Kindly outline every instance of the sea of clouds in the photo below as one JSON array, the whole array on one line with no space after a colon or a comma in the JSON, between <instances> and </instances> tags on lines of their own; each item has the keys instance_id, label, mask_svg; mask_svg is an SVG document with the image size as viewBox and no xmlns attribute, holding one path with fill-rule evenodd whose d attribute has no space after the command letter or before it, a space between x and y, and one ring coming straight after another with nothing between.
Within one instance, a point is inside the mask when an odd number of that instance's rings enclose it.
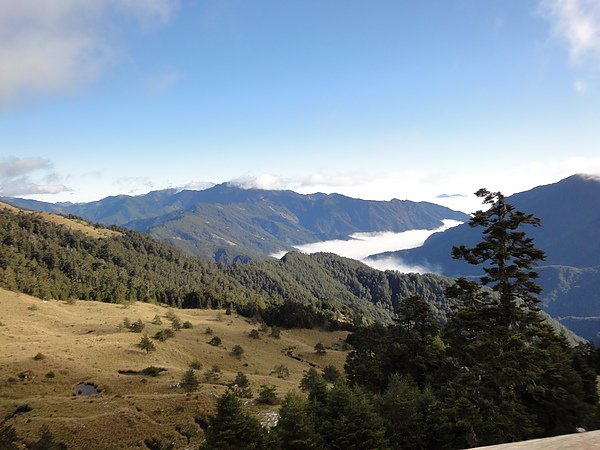
<instances>
[{"instance_id":1,"label":"sea of clouds","mask_svg":"<svg viewBox=\"0 0 600 450\"><path fill-rule=\"evenodd\" d=\"M368 259L369 256L390 251L395 251L414 248L421 246L429 236L437 232L441 232L458 225L463 222L449 219L445 219L442 226L433 230L417 229L398 233L392 232L353 233L348 240L330 240L295 246L297 250L309 254L320 252L328 252L361 261L370 266L379 270L397 270L403 272L413 272L420 273L433 272L432 268L420 266L408 266L400 258L392 257L377 259ZM270 255L279 259L287 252L283 251Z\"/></svg>"}]
</instances>

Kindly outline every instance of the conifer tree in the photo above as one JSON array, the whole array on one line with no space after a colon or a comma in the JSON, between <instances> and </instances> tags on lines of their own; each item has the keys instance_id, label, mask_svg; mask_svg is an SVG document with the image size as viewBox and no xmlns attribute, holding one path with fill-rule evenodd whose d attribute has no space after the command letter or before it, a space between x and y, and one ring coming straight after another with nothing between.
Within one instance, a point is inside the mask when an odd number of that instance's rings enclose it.
<instances>
[{"instance_id":1,"label":"conifer tree","mask_svg":"<svg viewBox=\"0 0 600 450\"><path fill-rule=\"evenodd\" d=\"M358 386L350 387L342 382L335 385L327 394L325 404L317 410L320 418L319 432L329 448L338 449L346 449L350 448L361 449L385 449L390 448L385 438L385 429L381 418L376 412L364 391Z\"/></svg>"},{"instance_id":2,"label":"conifer tree","mask_svg":"<svg viewBox=\"0 0 600 450\"><path fill-rule=\"evenodd\" d=\"M42 426L40 438L36 441L29 444L28 448L31 450L67 450L67 446L61 442L56 442L51 432L47 426Z\"/></svg>"},{"instance_id":3,"label":"conifer tree","mask_svg":"<svg viewBox=\"0 0 600 450\"><path fill-rule=\"evenodd\" d=\"M486 274L480 278L481 285L490 285L493 291L498 293L500 308L500 318L504 326L513 325L524 318L517 302L517 298L531 311L538 311L540 287L533 281L539 276L534 269L537 263L545 259L545 253L533 245L533 238L527 236L521 229L524 225L541 226L540 220L532 215L515 210L514 206L506 202L505 197L499 192L493 193L485 189L481 189L474 194L482 198L484 204L491 205L487 211L476 211L468 224L472 227L483 227L483 240L474 247L468 249L463 245L452 248L452 258L463 259L470 264L479 265L489 263L483 270Z\"/></svg>"},{"instance_id":4,"label":"conifer tree","mask_svg":"<svg viewBox=\"0 0 600 450\"><path fill-rule=\"evenodd\" d=\"M309 412L307 401L299 395L291 392L286 395L281 408L279 419L277 425L272 432L274 436L275 447L279 449L300 450L304 450L319 449L323 448L321 437L316 430L316 423L314 415Z\"/></svg>"},{"instance_id":5,"label":"conifer tree","mask_svg":"<svg viewBox=\"0 0 600 450\"><path fill-rule=\"evenodd\" d=\"M303 375L299 385L300 389L308 393L309 400L315 402L323 402L327 393L327 384L323 377L322 377L313 366Z\"/></svg>"},{"instance_id":6,"label":"conifer tree","mask_svg":"<svg viewBox=\"0 0 600 450\"><path fill-rule=\"evenodd\" d=\"M536 283L535 265L544 259L544 252L534 247L532 238L526 236L522 229L524 225L540 226L539 219L519 211L506 202L502 194L481 189L476 193L490 208L486 211L476 211L469 225L483 227L483 240L473 247L453 247L453 258L463 259L472 264L485 264L480 282L491 287L492 292L487 292L475 283L462 279L446 291L447 296L457 299L464 306L454 313L445 328L443 339L449 344L446 352L449 372L443 386L444 408L455 434L455 446L487 445L561 433L571 431L594 415L591 411L595 396L585 397L581 375L574 369L573 350L569 348L564 337L559 336L547 325L543 323L538 313L539 294L541 290Z\"/></svg>"},{"instance_id":7,"label":"conifer tree","mask_svg":"<svg viewBox=\"0 0 600 450\"><path fill-rule=\"evenodd\" d=\"M416 449L425 447L427 429L425 424L426 420L422 405L422 394L415 382L404 376L394 374L390 379L389 387L379 400L378 404L386 429L386 436L390 444L394 448Z\"/></svg>"},{"instance_id":8,"label":"conifer tree","mask_svg":"<svg viewBox=\"0 0 600 450\"><path fill-rule=\"evenodd\" d=\"M18 440L18 435L13 427L5 423L0 423L0 448L8 450L17 450L18 448L16 444Z\"/></svg>"},{"instance_id":9,"label":"conifer tree","mask_svg":"<svg viewBox=\"0 0 600 450\"><path fill-rule=\"evenodd\" d=\"M210 424L206 431L206 441L202 448L208 450L226 450L235 449L246 450L263 449L266 445L266 438L265 433L257 420L249 416L242 411L240 402L231 391L227 391L217 402L217 410L215 416L210 420Z\"/></svg>"},{"instance_id":10,"label":"conifer tree","mask_svg":"<svg viewBox=\"0 0 600 450\"><path fill-rule=\"evenodd\" d=\"M141 338L139 343L138 344L138 345L141 349L146 351L147 355L150 352L155 350L156 348L154 344L149 338L147 334L144 334Z\"/></svg>"},{"instance_id":11,"label":"conifer tree","mask_svg":"<svg viewBox=\"0 0 600 450\"><path fill-rule=\"evenodd\" d=\"M195 373L194 369L189 368L184 374L180 383L180 386L185 390L189 392L194 391L199 385L199 381Z\"/></svg>"}]
</instances>

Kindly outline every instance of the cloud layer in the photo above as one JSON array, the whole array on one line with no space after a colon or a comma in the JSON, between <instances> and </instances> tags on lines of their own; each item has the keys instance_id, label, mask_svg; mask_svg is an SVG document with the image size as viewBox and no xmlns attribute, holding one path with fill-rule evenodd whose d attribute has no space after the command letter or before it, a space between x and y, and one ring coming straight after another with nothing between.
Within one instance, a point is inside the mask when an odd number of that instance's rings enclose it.
<instances>
[{"instance_id":1,"label":"cloud layer","mask_svg":"<svg viewBox=\"0 0 600 450\"><path fill-rule=\"evenodd\" d=\"M9 197L33 195L38 194L57 194L68 190L68 188L62 184L56 182L58 178L53 169L52 163L48 160L36 157L31 157L19 158L12 156L0 160L0 195Z\"/></svg>"},{"instance_id":2,"label":"cloud layer","mask_svg":"<svg viewBox=\"0 0 600 450\"><path fill-rule=\"evenodd\" d=\"M59 91L64 91L93 80L98 77L104 67L120 53L117 42L109 40L106 30L113 14L117 13L144 26L154 23L163 23L169 20L174 4L174 0L96 0L92 1L70 0L20 0L0 2L0 104Z\"/></svg>"},{"instance_id":3,"label":"cloud layer","mask_svg":"<svg viewBox=\"0 0 600 450\"><path fill-rule=\"evenodd\" d=\"M443 226L433 230L417 229L398 233L390 232L362 233L355 233L347 240L331 240L295 246L295 248L304 253L310 254L318 252L331 252L341 256L359 260L368 265L379 270L397 270L403 272L413 272L420 273L435 272L432 268L421 266L411 266L404 264L400 258L391 257L375 259L370 259L369 256L385 252L408 249L421 246L429 236L436 232L440 232L463 223L455 220L446 219ZM287 252L278 252L270 256L280 258Z\"/></svg>"},{"instance_id":4,"label":"cloud layer","mask_svg":"<svg viewBox=\"0 0 600 450\"><path fill-rule=\"evenodd\" d=\"M579 64L589 62L597 66L600 64L600 3L596 0L542 0L540 4L541 14L551 22L555 35L567 42L572 62Z\"/></svg>"}]
</instances>

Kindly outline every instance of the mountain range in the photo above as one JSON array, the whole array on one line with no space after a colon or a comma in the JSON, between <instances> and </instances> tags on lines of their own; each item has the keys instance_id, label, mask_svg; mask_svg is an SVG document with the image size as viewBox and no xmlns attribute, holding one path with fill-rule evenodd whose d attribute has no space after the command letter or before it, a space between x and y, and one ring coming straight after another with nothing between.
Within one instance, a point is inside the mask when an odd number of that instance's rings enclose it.
<instances>
[{"instance_id":1,"label":"mountain range","mask_svg":"<svg viewBox=\"0 0 600 450\"><path fill-rule=\"evenodd\" d=\"M201 191L167 189L138 196L122 195L82 204L60 203L55 204L23 199L5 199L8 203L28 209L80 216L92 222L122 226L149 234L182 250L188 254L223 263L261 261L266 263L242 269L229 270L231 276L243 284L250 280L260 280L257 287L263 294L300 299L304 294L315 305L326 295L370 317L387 320L395 302L386 294L355 298L355 293L335 295L343 290L332 280L322 283L325 272L314 264L323 257L307 258L289 256L280 262L268 259L267 255L301 244L330 239L344 239L358 231L404 231L410 229L431 229L441 226L441 219L469 220L467 215L432 203L395 200L385 202L354 199L336 194L301 195L293 192L245 189L226 183ZM575 175L558 182L507 197L516 208L540 218L543 226L526 229L527 234L535 239L535 245L546 252L547 258L539 268L543 309L585 338L600 342L600 295L597 288L600 282L600 179L585 175ZM450 258L452 246L463 244L470 247L480 240L481 231L464 224L429 237L422 247L404 251L375 255L370 258L400 258L405 265L427 267L432 272L448 276L478 276L480 269ZM314 278L309 290L304 287L307 281L292 277L293 272ZM383 305L385 312L372 310L372 303Z\"/></svg>"},{"instance_id":2,"label":"mountain range","mask_svg":"<svg viewBox=\"0 0 600 450\"><path fill-rule=\"evenodd\" d=\"M347 239L352 233L386 231L400 232L412 229L433 229L442 225L441 219L468 220L468 215L431 203L402 200L376 201L356 199L337 194L317 194L304 195L293 192L241 188L229 183L223 183L201 191L168 189L137 196L119 195L88 203L49 203L17 198L1 198L5 202L21 208L76 216L105 225L117 225L147 233L171 244L189 254L221 262L247 261L251 259L263 259L274 252L291 250L297 245L332 239Z\"/></svg>"},{"instance_id":3,"label":"mountain range","mask_svg":"<svg viewBox=\"0 0 600 450\"><path fill-rule=\"evenodd\" d=\"M444 296L445 288L454 283L451 278L430 274L404 274L393 271L379 271L357 261L328 253L304 254L292 251L279 260L273 258L242 264L220 264L190 256L146 234L117 227L109 229L87 223L80 219L23 210L0 202L0 287L46 299L76 299L120 303L131 301L155 302L185 308L203 308L230 307L247 316L261 316L272 325L280 325L287 328L321 326L343 328L354 322L363 323L373 322L390 323L401 300L414 295L422 297L431 305L433 316L441 323L445 323L454 303ZM553 326L563 330L573 344L579 339L560 324L545 316Z\"/></svg>"},{"instance_id":4,"label":"mountain range","mask_svg":"<svg viewBox=\"0 0 600 450\"><path fill-rule=\"evenodd\" d=\"M542 227L530 227L525 230L528 236L533 237L536 246L546 252L546 259L538 269L540 274L539 283L543 289L542 296L542 308L585 338L600 342L600 262L600 178L578 174L549 185L542 186L507 197L507 201L518 209L541 219ZM385 257L400 258L405 264L424 266L437 273L452 276L481 276L481 268L451 258L451 247L461 244L473 247L481 238L481 229L472 228L466 223L449 230L431 235L421 247L413 249L374 255L373 259Z\"/></svg>"}]
</instances>

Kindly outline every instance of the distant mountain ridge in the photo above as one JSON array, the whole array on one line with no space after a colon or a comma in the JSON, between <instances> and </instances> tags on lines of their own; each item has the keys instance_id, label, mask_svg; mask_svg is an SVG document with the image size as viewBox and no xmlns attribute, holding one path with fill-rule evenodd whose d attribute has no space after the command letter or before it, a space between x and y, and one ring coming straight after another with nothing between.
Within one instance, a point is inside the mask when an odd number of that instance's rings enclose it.
<instances>
[{"instance_id":1,"label":"distant mountain ridge","mask_svg":"<svg viewBox=\"0 0 600 450\"><path fill-rule=\"evenodd\" d=\"M587 175L577 174L550 185L541 186L510 196L507 200L519 210L532 214L541 219L542 227L530 227L525 230L527 235L535 239L535 245L546 252L546 260L539 269L540 275L539 284L543 287L542 300L544 309L555 317L564 318L573 329L585 337L600 342L600 258L600 178ZM428 237L422 247L377 255L371 257L399 257L405 264L425 266L435 272L449 276L479 276L481 268L451 259L451 247L460 243L470 247L480 240L481 230L471 228L467 223Z\"/></svg>"},{"instance_id":2,"label":"distant mountain ridge","mask_svg":"<svg viewBox=\"0 0 600 450\"><path fill-rule=\"evenodd\" d=\"M23 199L5 198L0 200L22 208L79 216L87 220L108 225L117 225L148 233L172 244L190 254L222 262L231 262L241 258L262 258L277 251L290 250L296 245L331 239L344 239L356 232L394 231L399 232L411 229L433 229L442 225L441 219L468 220L467 215L433 203L403 200L377 201L355 199L338 194L326 194L320 193L304 195L289 191L277 191L239 188L227 182L201 191L167 189L138 196L119 195L92 202L79 204L59 203L55 204Z\"/></svg>"}]
</instances>

